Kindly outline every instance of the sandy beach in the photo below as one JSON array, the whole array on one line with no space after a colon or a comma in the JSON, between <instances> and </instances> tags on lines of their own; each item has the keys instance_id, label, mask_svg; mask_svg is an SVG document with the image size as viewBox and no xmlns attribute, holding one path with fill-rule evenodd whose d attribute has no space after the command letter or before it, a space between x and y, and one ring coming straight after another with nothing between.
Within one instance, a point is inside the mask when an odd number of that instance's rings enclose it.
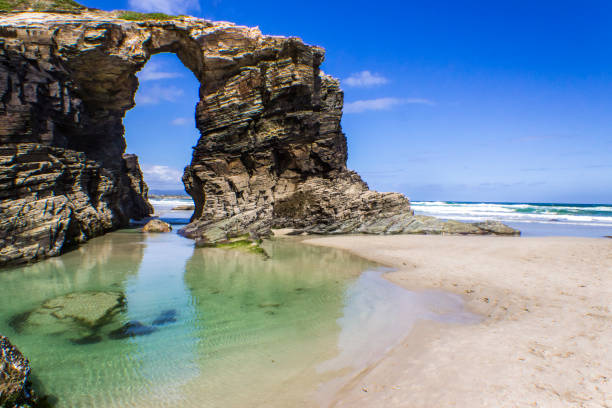
<instances>
[{"instance_id":1,"label":"sandy beach","mask_svg":"<svg viewBox=\"0 0 612 408\"><path fill-rule=\"evenodd\" d=\"M607 239L571 238L531 238L440 236L344 236L307 239L306 243L344 249L398 270L385 275L388 279L410 290L443 290L462 294L470 310L483 315L483 322L473 325L444 325L425 322L419 324L402 344L389 352L377 363L360 374L336 396L331 406L338 407L612 407L612 241Z\"/></svg>"}]
</instances>

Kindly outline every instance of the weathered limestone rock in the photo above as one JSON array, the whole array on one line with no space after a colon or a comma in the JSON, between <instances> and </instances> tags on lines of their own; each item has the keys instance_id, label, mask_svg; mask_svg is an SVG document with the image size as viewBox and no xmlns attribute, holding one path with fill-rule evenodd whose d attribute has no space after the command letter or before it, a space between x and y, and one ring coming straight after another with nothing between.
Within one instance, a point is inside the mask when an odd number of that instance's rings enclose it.
<instances>
[{"instance_id":1,"label":"weathered limestone rock","mask_svg":"<svg viewBox=\"0 0 612 408\"><path fill-rule=\"evenodd\" d=\"M265 36L257 29L181 16L168 21L125 21L117 14L88 10L70 13L3 13L0 24L0 266L59 254L70 247L152 213L136 157L127 155L122 120L127 110L133 107L138 81L135 75L154 53L175 52L201 83L200 100L196 108L196 124L201 134L183 178L187 192L193 197L195 208L191 224L182 231L186 236L216 242L247 233L257 237L269 234L271 227L311 228L352 232L402 229L389 219L400 217L405 225L411 214L409 200L400 194L371 192L358 175L346 169L347 145L340 124L344 96L337 81L319 70L325 51L295 38ZM466 229L459 233L496 232L491 228ZM371 226L380 221L395 227Z\"/></svg>"},{"instance_id":2,"label":"weathered limestone rock","mask_svg":"<svg viewBox=\"0 0 612 408\"><path fill-rule=\"evenodd\" d=\"M172 228L169 224L158 219L154 219L150 221L143 227L142 232L153 233L162 233L171 232Z\"/></svg>"},{"instance_id":3,"label":"weathered limestone rock","mask_svg":"<svg viewBox=\"0 0 612 408\"><path fill-rule=\"evenodd\" d=\"M139 165L137 156L133 154L123 154L123 160L124 168L123 173L129 181L130 188L124 189L120 202L125 203L125 213L131 214L132 218L143 218L155 212L154 208L148 201L148 187L144 181L142 172Z\"/></svg>"},{"instance_id":4,"label":"weathered limestone rock","mask_svg":"<svg viewBox=\"0 0 612 408\"><path fill-rule=\"evenodd\" d=\"M374 234L414 234L437 235L507 235L511 236L520 235L520 232L497 221L489 221L477 223L466 223L453 220L444 221L433 217L419 215L415 216L408 214L399 214L386 217L373 218L364 222L355 222L351 220L343 220L325 225L312 225L306 228L294 230L293 234L307 233L312 234L342 234L351 233Z\"/></svg>"},{"instance_id":5,"label":"weathered limestone rock","mask_svg":"<svg viewBox=\"0 0 612 408\"><path fill-rule=\"evenodd\" d=\"M27 406L34 403L34 399L29 378L30 374L30 366L29 362L20 352L6 337L0 335L0 407L10 408L20 406Z\"/></svg>"}]
</instances>

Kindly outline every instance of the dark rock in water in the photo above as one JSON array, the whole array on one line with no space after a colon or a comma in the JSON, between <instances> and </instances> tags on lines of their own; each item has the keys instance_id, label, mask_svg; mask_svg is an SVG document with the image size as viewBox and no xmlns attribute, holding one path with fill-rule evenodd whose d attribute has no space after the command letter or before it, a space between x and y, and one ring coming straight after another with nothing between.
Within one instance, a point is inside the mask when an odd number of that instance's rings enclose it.
<instances>
[{"instance_id":1,"label":"dark rock in water","mask_svg":"<svg viewBox=\"0 0 612 408\"><path fill-rule=\"evenodd\" d=\"M154 320L152 324L155 326L159 326L168 324L173 323L177 321L177 311L173 309L169 310L166 310L160 313L160 315Z\"/></svg>"},{"instance_id":2,"label":"dark rock in water","mask_svg":"<svg viewBox=\"0 0 612 408\"><path fill-rule=\"evenodd\" d=\"M125 307L125 297L122 292L106 291L98 292L78 292L72 293L47 300L38 308L14 316L8 323L18 332L26 330L31 327L35 327L39 330L63 328L65 330L78 327L89 334L112 322L115 318Z\"/></svg>"},{"instance_id":3,"label":"dark rock in water","mask_svg":"<svg viewBox=\"0 0 612 408\"><path fill-rule=\"evenodd\" d=\"M109 338L116 340L139 336L147 335L151 334L157 330L155 327L143 325L143 324L137 321L133 321L127 323L119 329L111 331L109 335Z\"/></svg>"},{"instance_id":4,"label":"dark rock in water","mask_svg":"<svg viewBox=\"0 0 612 408\"><path fill-rule=\"evenodd\" d=\"M31 369L28 359L13 345L10 342L6 337L0 335L0 407L21 407L36 406L37 399L32 389L30 378Z\"/></svg>"},{"instance_id":5,"label":"dark rock in water","mask_svg":"<svg viewBox=\"0 0 612 408\"><path fill-rule=\"evenodd\" d=\"M16 315L9 319L8 324L10 327L18 333L22 332L25 325L32 311L25 311L27 312L20 313Z\"/></svg>"},{"instance_id":6,"label":"dark rock in water","mask_svg":"<svg viewBox=\"0 0 612 408\"><path fill-rule=\"evenodd\" d=\"M265 302L267 303L262 303L258 304L258 307L261 308L280 308L282 304L278 303L270 302Z\"/></svg>"},{"instance_id":7,"label":"dark rock in water","mask_svg":"<svg viewBox=\"0 0 612 408\"><path fill-rule=\"evenodd\" d=\"M76 339L71 339L71 343L78 345L87 345L94 344L98 343L102 341L102 337L96 334L92 334L87 336Z\"/></svg>"}]
</instances>

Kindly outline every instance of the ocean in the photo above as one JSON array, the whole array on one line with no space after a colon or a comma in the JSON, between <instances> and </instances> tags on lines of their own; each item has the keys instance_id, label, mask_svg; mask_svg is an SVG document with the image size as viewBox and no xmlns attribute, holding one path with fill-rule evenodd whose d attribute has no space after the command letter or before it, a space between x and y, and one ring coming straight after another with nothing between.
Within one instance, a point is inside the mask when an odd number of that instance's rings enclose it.
<instances>
[{"instance_id":1,"label":"ocean","mask_svg":"<svg viewBox=\"0 0 612 408\"><path fill-rule=\"evenodd\" d=\"M612 235L612 204L582 204L483 202L431 201L413 201L411 205L416 214L427 215L445 219L473 222L488 220L497 220L522 231L522 236L573 236L600 237Z\"/></svg>"},{"instance_id":2,"label":"ocean","mask_svg":"<svg viewBox=\"0 0 612 408\"><path fill-rule=\"evenodd\" d=\"M612 236L612 204L573 204L551 203L471 202L444 201L413 201L411 205L416 214L469 222L475 222L487 220L497 220L522 231L522 236L572 236L597 237ZM155 196L150 201L162 215L176 206L192 204L191 197L178 195Z\"/></svg>"}]
</instances>

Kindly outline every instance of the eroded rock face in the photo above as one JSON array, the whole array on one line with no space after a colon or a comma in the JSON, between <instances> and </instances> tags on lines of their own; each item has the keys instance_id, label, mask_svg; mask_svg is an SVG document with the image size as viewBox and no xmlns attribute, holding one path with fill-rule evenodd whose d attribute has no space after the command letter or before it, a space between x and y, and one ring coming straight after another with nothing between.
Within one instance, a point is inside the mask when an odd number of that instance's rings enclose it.
<instances>
[{"instance_id":1,"label":"eroded rock face","mask_svg":"<svg viewBox=\"0 0 612 408\"><path fill-rule=\"evenodd\" d=\"M295 38L265 36L257 29L191 18L179 18L168 21L124 21L112 13L89 11L71 14L33 13L4 14L0 22L0 223L0 265L60 254L65 248L127 224L130 218L142 218L152 212L136 157L124 156L125 142L122 120L127 110L133 107L138 81L135 75L153 54L173 51L200 81L200 100L196 108L196 123L201 134L183 178L187 192L193 197L195 209L191 224L183 232L186 236L213 241L244 233L259 236L269 233L271 227L319 228L344 222L343 231L355 232L364 224L402 214L410 216L409 200L402 195L371 192L358 175L346 169L347 145L340 124L344 96L337 81L318 69L325 55L322 48L307 45Z\"/></svg>"},{"instance_id":2,"label":"eroded rock face","mask_svg":"<svg viewBox=\"0 0 612 408\"><path fill-rule=\"evenodd\" d=\"M19 406L28 406L35 401L31 388L30 379L30 366L29 362L16 347L12 345L6 337L0 335L0 407L5 407L9 408Z\"/></svg>"}]
</instances>

